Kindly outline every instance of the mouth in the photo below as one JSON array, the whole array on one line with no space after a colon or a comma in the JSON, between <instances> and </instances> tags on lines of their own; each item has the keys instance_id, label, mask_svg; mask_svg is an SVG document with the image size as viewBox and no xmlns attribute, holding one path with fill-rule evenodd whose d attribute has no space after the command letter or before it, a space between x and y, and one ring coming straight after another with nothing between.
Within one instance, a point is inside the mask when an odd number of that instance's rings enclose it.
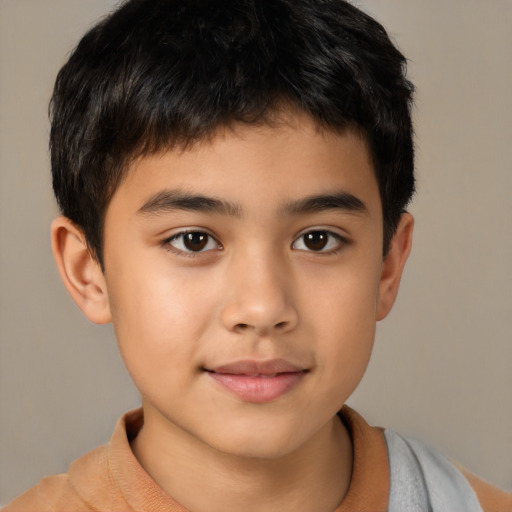
<instances>
[{"instance_id":1,"label":"mouth","mask_svg":"<svg viewBox=\"0 0 512 512\"><path fill-rule=\"evenodd\" d=\"M203 369L212 380L233 395L245 402L256 403L264 403L273 401L288 393L300 383L310 370L301 368L283 359L275 359L267 361L242 360L212 368Z\"/></svg>"}]
</instances>

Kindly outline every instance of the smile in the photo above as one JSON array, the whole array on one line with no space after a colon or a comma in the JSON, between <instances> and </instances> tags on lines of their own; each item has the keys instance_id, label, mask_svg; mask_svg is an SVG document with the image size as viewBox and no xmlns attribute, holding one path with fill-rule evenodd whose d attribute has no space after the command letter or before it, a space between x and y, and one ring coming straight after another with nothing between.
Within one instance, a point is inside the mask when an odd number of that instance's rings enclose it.
<instances>
[{"instance_id":1,"label":"smile","mask_svg":"<svg viewBox=\"0 0 512 512\"><path fill-rule=\"evenodd\" d=\"M245 402L256 403L265 403L273 401L286 394L298 385L309 371L298 367L281 359L262 362L251 360L240 361L210 369L205 369L207 375L229 392Z\"/></svg>"}]
</instances>

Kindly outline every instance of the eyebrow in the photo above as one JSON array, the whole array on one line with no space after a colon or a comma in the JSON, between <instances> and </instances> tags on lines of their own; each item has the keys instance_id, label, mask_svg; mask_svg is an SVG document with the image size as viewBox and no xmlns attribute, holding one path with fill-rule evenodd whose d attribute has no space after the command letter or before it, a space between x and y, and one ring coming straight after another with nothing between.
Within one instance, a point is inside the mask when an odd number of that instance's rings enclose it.
<instances>
[{"instance_id":1,"label":"eyebrow","mask_svg":"<svg viewBox=\"0 0 512 512\"><path fill-rule=\"evenodd\" d=\"M313 195L300 199L287 202L282 209L283 213L291 215L314 213L331 210L340 210L351 213L369 214L368 209L362 200L350 193L343 191L335 193L329 194Z\"/></svg>"},{"instance_id":2,"label":"eyebrow","mask_svg":"<svg viewBox=\"0 0 512 512\"><path fill-rule=\"evenodd\" d=\"M178 190L163 190L151 196L137 212L143 214L157 215L180 210L242 217L242 207L237 203L201 195L193 194ZM351 213L357 213L368 214L368 209L362 201L351 193L343 191L332 194L313 195L303 198L286 202L280 210L280 214L291 216L333 210L339 210Z\"/></svg>"},{"instance_id":3,"label":"eyebrow","mask_svg":"<svg viewBox=\"0 0 512 512\"><path fill-rule=\"evenodd\" d=\"M182 191L165 190L159 192L148 199L141 208L139 208L138 213L145 214L159 214L171 212L179 210L229 215L237 217L241 216L241 208L239 204L211 197L193 194Z\"/></svg>"}]
</instances>

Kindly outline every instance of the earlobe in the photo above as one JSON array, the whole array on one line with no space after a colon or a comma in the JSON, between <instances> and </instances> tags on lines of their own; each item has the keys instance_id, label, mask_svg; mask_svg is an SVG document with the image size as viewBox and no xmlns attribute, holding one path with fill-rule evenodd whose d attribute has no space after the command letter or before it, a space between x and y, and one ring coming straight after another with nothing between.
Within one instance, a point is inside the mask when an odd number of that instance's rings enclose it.
<instances>
[{"instance_id":1,"label":"earlobe","mask_svg":"<svg viewBox=\"0 0 512 512\"><path fill-rule=\"evenodd\" d=\"M89 320L95 323L101 324L111 322L111 316L107 290L105 279L99 263L89 250L82 231L66 217L60 216L53 221L51 228L52 250L62 281L73 299Z\"/></svg>"},{"instance_id":2,"label":"earlobe","mask_svg":"<svg viewBox=\"0 0 512 512\"><path fill-rule=\"evenodd\" d=\"M385 318L391 310L397 296L401 278L404 268L412 246L412 238L414 223L413 217L408 213L404 213L401 217L399 224L391 241L389 250L383 261L378 293L377 316L377 320L381 320Z\"/></svg>"}]
</instances>

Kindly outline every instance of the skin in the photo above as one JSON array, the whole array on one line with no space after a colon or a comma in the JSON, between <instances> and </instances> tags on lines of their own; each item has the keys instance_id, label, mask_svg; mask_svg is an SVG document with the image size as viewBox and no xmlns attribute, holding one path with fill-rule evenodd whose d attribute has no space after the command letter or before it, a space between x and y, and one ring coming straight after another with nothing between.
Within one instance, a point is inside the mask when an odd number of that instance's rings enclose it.
<instances>
[{"instance_id":1,"label":"skin","mask_svg":"<svg viewBox=\"0 0 512 512\"><path fill-rule=\"evenodd\" d=\"M353 455L349 435L336 413L359 384L370 358L377 322L387 315L393 304L411 244L413 220L404 213L386 258L382 258L382 214L379 192L367 146L356 133L337 134L318 130L305 115L291 113L274 126L235 125L184 151L176 150L142 158L134 162L113 197L106 213L104 246L105 272L91 256L81 232L62 216L54 221L52 232L55 257L65 285L88 318L97 323L113 322L123 360L142 395L145 424L132 446L136 456L154 481L187 509L195 511L333 511L342 500L349 486ZM247 401L212 379L210 369L241 360L265 361L283 359L304 371L293 388L264 403ZM178 193L213 198L229 205L211 210L172 204ZM305 198L337 194L359 200L358 204L324 204L322 209L304 208ZM207 244L195 253L184 244L183 231L202 232ZM307 243L307 233L322 237L327 245Z\"/></svg>"}]
</instances>

